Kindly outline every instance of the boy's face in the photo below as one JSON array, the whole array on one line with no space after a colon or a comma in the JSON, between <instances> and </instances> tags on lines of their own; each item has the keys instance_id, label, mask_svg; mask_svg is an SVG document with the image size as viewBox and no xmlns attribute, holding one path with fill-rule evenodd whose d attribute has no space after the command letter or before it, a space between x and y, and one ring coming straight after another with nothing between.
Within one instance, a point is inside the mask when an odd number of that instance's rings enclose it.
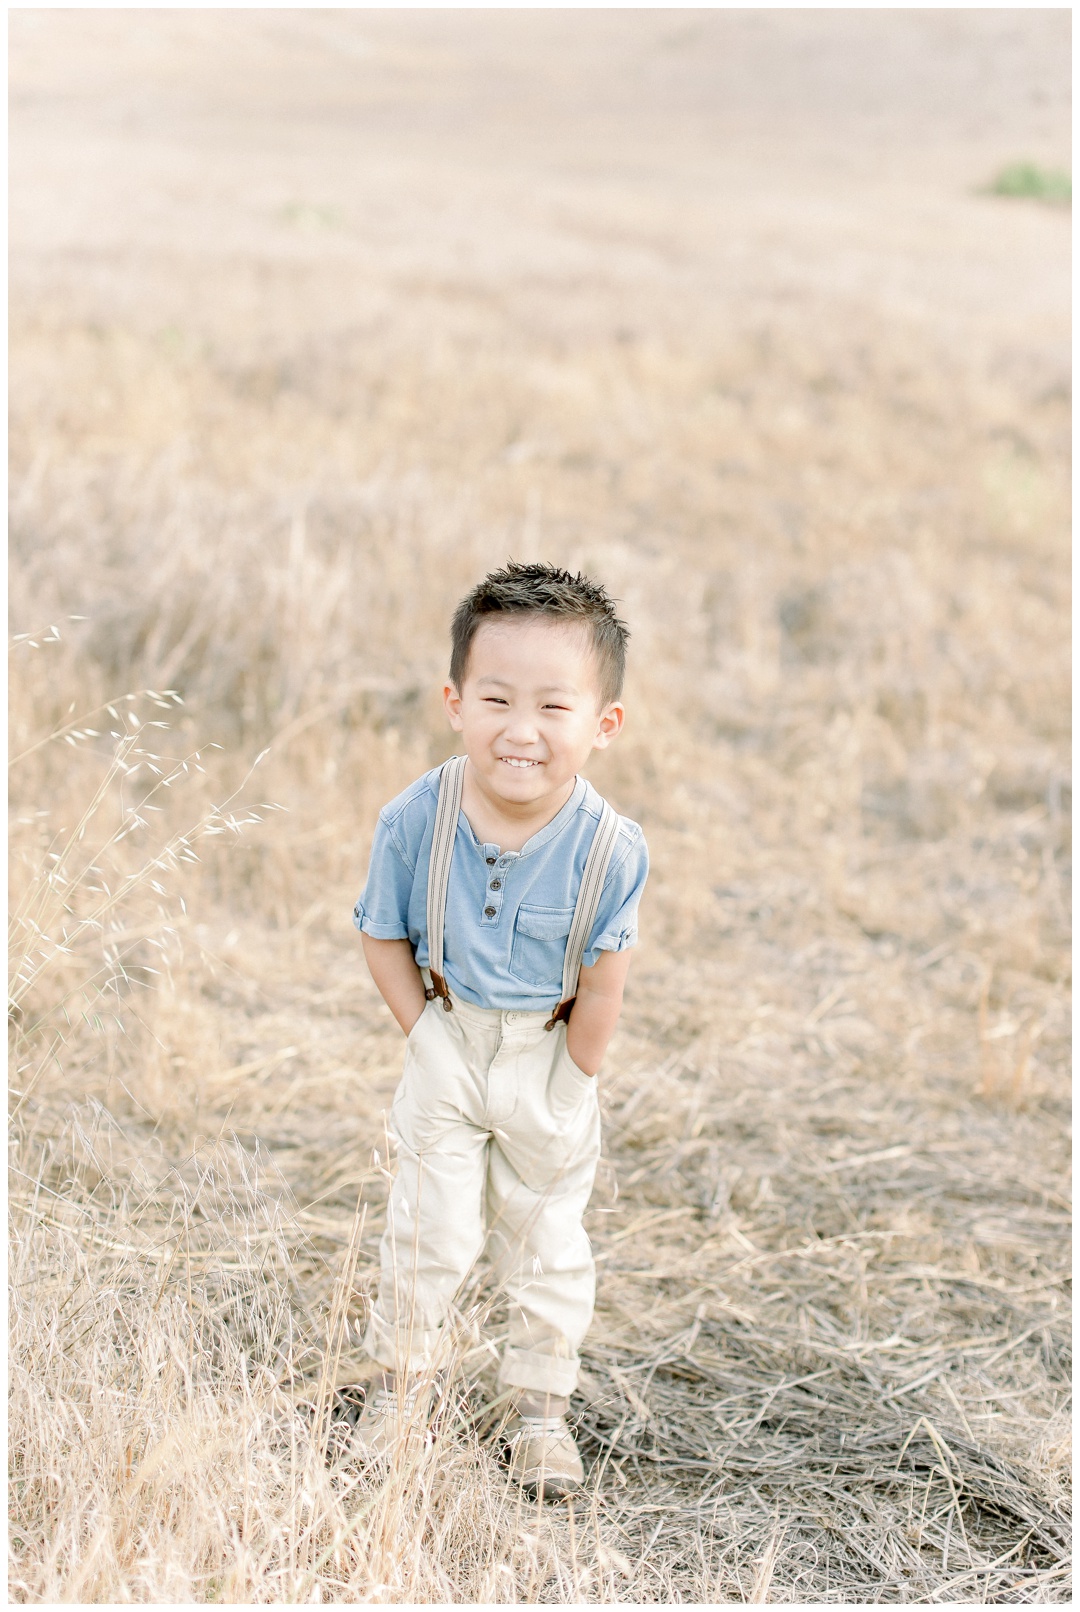
<instances>
[{"instance_id":1,"label":"boy's face","mask_svg":"<svg viewBox=\"0 0 1080 1612\"><path fill-rule=\"evenodd\" d=\"M536 615L483 620L473 638L462 690L447 682L443 696L452 728L461 735L478 784L485 794L506 808L554 806L555 811L569 795L567 788L594 748L605 748L623 725L623 706L617 701L601 707L595 653L585 628Z\"/></svg>"}]
</instances>

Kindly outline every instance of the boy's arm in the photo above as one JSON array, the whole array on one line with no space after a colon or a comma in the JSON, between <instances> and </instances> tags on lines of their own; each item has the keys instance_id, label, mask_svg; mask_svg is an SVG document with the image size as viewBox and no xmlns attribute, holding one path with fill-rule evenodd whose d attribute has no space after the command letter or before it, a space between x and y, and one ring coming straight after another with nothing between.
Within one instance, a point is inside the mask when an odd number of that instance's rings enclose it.
<instances>
[{"instance_id":1,"label":"boy's arm","mask_svg":"<svg viewBox=\"0 0 1080 1612\"><path fill-rule=\"evenodd\" d=\"M425 987L409 939L379 939L361 931L361 937L366 963L378 990L403 1031L408 1035L426 1006Z\"/></svg>"},{"instance_id":2,"label":"boy's arm","mask_svg":"<svg viewBox=\"0 0 1080 1612\"><path fill-rule=\"evenodd\" d=\"M631 952L628 948L618 953L601 952L593 966L581 968L577 994L567 1025L567 1053L581 1071L591 1076L599 1070L621 1011L624 988L630 965Z\"/></svg>"}]
</instances>

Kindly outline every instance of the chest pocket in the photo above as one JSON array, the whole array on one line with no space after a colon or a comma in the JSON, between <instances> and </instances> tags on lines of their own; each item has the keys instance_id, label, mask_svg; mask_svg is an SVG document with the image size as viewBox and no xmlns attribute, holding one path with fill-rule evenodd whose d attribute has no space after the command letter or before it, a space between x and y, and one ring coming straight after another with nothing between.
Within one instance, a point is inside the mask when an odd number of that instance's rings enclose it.
<instances>
[{"instance_id":1,"label":"chest pocket","mask_svg":"<svg viewBox=\"0 0 1080 1612\"><path fill-rule=\"evenodd\" d=\"M561 988L564 957L574 912L573 908L550 908L521 905L517 914L509 968L511 975L525 983L559 992Z\"/></svg>"}]
</instances>

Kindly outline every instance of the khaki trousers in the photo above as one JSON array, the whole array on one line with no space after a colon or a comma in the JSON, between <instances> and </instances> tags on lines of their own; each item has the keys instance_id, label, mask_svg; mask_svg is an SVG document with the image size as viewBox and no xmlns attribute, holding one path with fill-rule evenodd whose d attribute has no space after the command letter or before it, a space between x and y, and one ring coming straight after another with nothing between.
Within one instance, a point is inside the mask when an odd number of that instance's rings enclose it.
<instances>
[{"instance_id":1,"label":"khaki trousers","mask_svg":"<svg viewBox=\"0 0 1080 1612\"><path fill-rule=\"evenodd\" d=\"M452 1013L430 1001L408 1038L403 1076L393 1100L389 1128L398 1153L381 1250L380 1286L365 1338L366 1351L387 1370L422 1370L437 1362L440 1330L458 1289L487 1241L509 1305L509 1334L499 1373L499 1385L568 1395L577 1384L579 1347L592 1317L596 1271L582 1219L592 1188L601 1146L597 1083L578 1069L567 1054L565 1022L546 1032L547 1012L483 1010L455 998Z\"/></svg>"}]
</instances>

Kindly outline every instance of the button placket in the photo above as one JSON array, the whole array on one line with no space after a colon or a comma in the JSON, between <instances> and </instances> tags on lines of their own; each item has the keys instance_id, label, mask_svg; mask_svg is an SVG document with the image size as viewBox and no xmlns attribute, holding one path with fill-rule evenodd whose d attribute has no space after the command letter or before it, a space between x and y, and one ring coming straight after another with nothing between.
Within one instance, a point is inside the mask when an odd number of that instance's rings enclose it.
<instances>
[{"instance_id":1,"label":"button placket","mask_svg":"<svg viewBox=\"0 0 1080 1612\"><path fill-rule=\"evenodd\" d=\"M488 925L496 924L500 916L508 869L512 861L517 859L515 854L500 854L497 846L485 844L481 847L486 872L484 895L481 911L481 923Z\"/></svg>"}]
</instances>

